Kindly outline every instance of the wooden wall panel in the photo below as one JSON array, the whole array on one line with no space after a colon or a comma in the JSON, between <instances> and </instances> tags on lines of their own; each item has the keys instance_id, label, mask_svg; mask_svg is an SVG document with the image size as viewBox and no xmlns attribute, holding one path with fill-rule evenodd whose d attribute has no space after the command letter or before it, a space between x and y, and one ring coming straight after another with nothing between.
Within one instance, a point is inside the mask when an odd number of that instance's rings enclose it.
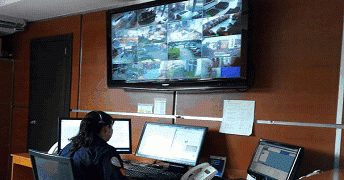
<instances>
[{"instance_id":1,"label":"wooden wall panel","mask_svg":"<svg viewBox=\"0 0 344 180\"><path fill-rule=\"evenodd\" d=\"M5 179L9 179L10 177L10 163L9 158L10 160L9 149L9 145L0 145L0 155L0 172L1 178Z\"/></svg>"},{"instance_id":2,"label":"wooden wall panel","mask_svg":"<svg viewBox=\"0 0 344 180\"><path fill-rule=\"evenodd\" d=\"M79 71L80 47L80 41L81 15L67 17L49 20L30 24L26 27L24 32L16 34L14 38L14 57L16 64L15 72L14 93L14 105L22 107L28 107L29 99L29 79L30 43L30 39L37 38L65 34L73 33L73 43L72 66L71 93L71 109L76 109L78 100Z\"/></svg>"},{"instance_id":3,"label":"wooden wall panel","mask_svg":"<svg viewBox=\"0 0 344 180\"><path fill-rule=\"evenodd\" d=\"M12 128L11 144L11 153L22 153L27 151L26 147L27 143L28 120L28 109L26 108L13 108Z\"/></svg>"},{"instance_id":4,"label":"wooden wall panel","mask_svg":"<svg viewBox=\"0 0 344 180\"><path fill-rule=\"evenodd\" d=\"M177 114L184 115L216 117L222 117L223 101L230 99L256 100L255 119L298 122L327 123L334 124L336 118L340 60L343 26L343 0L328 1L324 0L296 0L284 1L262 0L252 0L253 14L253 33L252 37L253 47L252 57L255 67L255 80L252 89L247 92L226 91L210 93L188 94L178 94ZM167 114L172 114L172 93L148 93L128 92L118 89L109 89L106 84L106 30L105 11L88 14L51 20L32 24L24 32L17 35L15 39L15 56L16 64L14 88L14 102L16 106L28 107L29 53L29 43L31 38L70 33L74 33L71 109L112 111L121 112L137 112L137 103L154 103L154 98L165 98L167 102ZM221 122L190 120L182 120L178 119L176 123L210 127L201 161L207 161L208 155L218 155L227 157L226 173L227 177L235 178L242 175L246 170L259 138L269 139L302 146L306 148L305 160L299 173L303 175L317 169L327 170L333 167L335 129L255 124L252 137L229 135L218 133ZM133 142L135 151L145 121L154 121L172 123L169 119L130 117L133 121ZM80 44L82 38L82 53L81 76L79 78L79 68ZM85 113L70 113L74 117L84 117ZM341 159L343 159L344 147L342 143Z\"/></svg>"},{"instance_id":5,"label":"wooden wall panel","mask_svg":"<svg viewBox=\"0 0 344 180\"><path fill-rule=\"evenodd\" d=\"M9 102L0 102L0 115L1 113L0 120L0 133L1 145L6 146L4 145L9 146L10 144L11 125L11 103Z\"/></svg>"},{"instance_id":6,"label":"wooden wall panel","mask_svg":"<svg viewBox=\"0 0 344 180\"><path fill-rule=\"evenodd\" d=\"M339 0L329 2L324 0L310 1L311 0L301 1L294 0L290 1L252 0L253 14L253 33L252 37L253 47L252 57L255 67L255 77L253 88L247 92L225 91L209 93L178 93L177 100L177 115L184 115L214 117L222 117L223 101L228 99L251 100L256 100L255 119L297 122L326 123L333 124L336 120L340 57L341 53L341 42L343 26L343 2ZM176 123L210 127L202 158L205 162L210 155L222 155L228 158L226 169L227 176L234 178L246 170L259 139L263 138L302 146L306 148L305 162L301 168L300 174L303 175L317 169L327 170L333 168L333 158L335 134L335 129L270 125L255 124L252 137L229 135L218 133L221 122L190 120L182 120L178 119ZM108 89L106 85L106 32L105 11L83 15L83 51L81 75L80 104L80 109L89 110L102 110L120 112L137 112L137 103L152 103L157 96L153 93L146 93L128 92L116 89ZM137 144L144 121L162 121L149 118L132 117L134 121L133 143ZM167 114L172 114L172 105L168 103ZM162 94L169 102L172 94ZM85 115L79 113L80 118Z\"/></svg>"},{"instance_id":7,"label":"wooden wall panel","mask_svg":"<svg viewBox=\"0 0 344 180\"><path fill-rule=\"evenodd\" d=\"M212 117L222 117L224 100L252 100L256 101L255 112L255 119L260 120L273 120L280 121L301 122L324 123L335 124L337 107L337 94L328 95L325 91L324 94L312 94L305 91L304 93L296 94L292 92L284 93L271 92L271 93L256 93L254 88L248 92L242 93L234 91L229 91L226 93L221 92L210 94L177 94L177 115L186 115ZM259 82L258 77L257 80Z\"/></svg>"},{"instance_id":8,"label":"wooden wall panel","mask_svg":"<svg viewBox=\"0 0 344 180\"><path fill-rule=\"evenodd\" d=\"M22 107L28 107L29 95L29 90L30 64L29 60L31 55L27 54L23 59L24 60L15 60L14 62L15 66L14 79L13 98L13 103L15 106ZM25 46L30 46L28 45L27 45Z\"/></svg>"},{"instance_id":9,"label":"wooden wall panel","mask_svg":"<svg viewBox=\"0 0 344 180\"><path fill-rule=\"evenodd\" d=\"M324 1L282 1L253 1L253 48L252 57L255 68L254 87L247 92L228 91L211 94L178 94L178 103L177 114L184 115L215 117L223 117L223 100L256 100L255 115L255 120L268 120L298 122L325 123L332 124L336 122L340 58L343 27L343 2L339 1L328 3ZM206 157L213 154L226 156L231 164L226 165L228 175L239 174L247 168L254 149L259 139L263 138L302 146L306 148L304 162L300 169L300 174L304 175L316 169L328 170L333 168L335 129L271 125L255 124L253 134L249 137L244 137L233 135L225 135L218 132L220 122L199 121L194 122L180 119L177 123L208 126L212 127L205 145L211 149L204 148ZM223 143L229 144L223 148Z\"/></svg>"},{"instance_id":10,"label":"wooden wall panel","mask_svg":"<svg viewBox=\"0 0 344 180\"><path fill-rule=\"evenodd\" d=\"M87 14L83 16L83 26L82 35L83 45L82 62L80 84L80 109L89 110L115 110L121 112L121 111L125 112L133 108L128 108L130 99L123 90L117 90L109 91L106 84L106 62L107 64L106 55L106 31L105 10L100 12ZM113 101L113 97L115 100Z\"/></svg>"},{"instance_id":11,"label":"wooden wall panel","mask_svg":"<svg viewBox=\"0 0 344 180\"><path fill-rule=\"evenodd\" d=\"M13 77L13 73L14 61L7 59L0 59L0 74L1 78L0 85L1 88L0 93L0 136L1 141L0 148L0 175L5 179L9 178L10 173L10 160L9 162L10 156L9 154L10 150L11 129L12 105Z\"/></svg>"},{"instance_id":12,"label":"wooden wall panel","mask_svg":"<svg viewBox=\"0 0 344 180\"><path fill-rule=\"evenodd\" d=\"M1 91L0 92L0 102L12 102L12 98L13 80L13 72L14 62L11 60L0 59L0 72L2 80L0 82Z\"/></svg>"},{"instance_id":13,"label":"wooden wall panel","mask_svg":"<svg viewBox=\"0 0 344 180\"><path fill-rule=\"evenodd\" d=\"M257 42L253 48L253 60L256 66L255 71L256 72L255 83L252 93L247 94L247 98L257 100L257 109L256 118L270 120L299 121L322 123L335 123L335 118L337 109L337 99L339 76L340 52L342 32L343 28L343 2L339 1L328 3L324 1L301 1L303 2L291 1L276 2L270 1L253 1L255 23L254 24L253 42Z\"/></svg>"},{"instance_id":14,"label":"wooden wall panel","mask_svg":"<svg viewBox=\"0 0 344 180\"><path fill-rule=\"evenodd\" d=\"M1 141L0 148L0 175L6 179L9 177L10 173L10 165L9 161L10 157L9 151L10 153L10 149L11 121L11 102L1 102L0 100L0 115L1 113L0 120L0 137Z\"/></svg>"}]
</instances>

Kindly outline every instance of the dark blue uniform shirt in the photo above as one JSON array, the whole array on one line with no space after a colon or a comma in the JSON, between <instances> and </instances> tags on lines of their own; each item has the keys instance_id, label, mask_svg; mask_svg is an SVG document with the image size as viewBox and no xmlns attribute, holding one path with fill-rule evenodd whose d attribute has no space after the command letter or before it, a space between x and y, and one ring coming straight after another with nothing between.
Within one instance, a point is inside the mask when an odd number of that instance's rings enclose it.
<instances>
[{"instance_id":1,"label":"dark blue uniform shirt","mask_svg":"<svg viewBox=\"0 0 344 180\"><path fill-rule=\"evenodd\" d=\"M69 151L71 144L69 144L62 149L59 154L61 156L68 157L72 157L74 166L74 175L76 180L126 180L126 177L120 172L120 168L123 167L123 162L120 157L115 148L109 145L108 145L106 141L99 137L95 137L91 145L87 147L83 147L74 152Z\"/></svg>"}]
</instances>

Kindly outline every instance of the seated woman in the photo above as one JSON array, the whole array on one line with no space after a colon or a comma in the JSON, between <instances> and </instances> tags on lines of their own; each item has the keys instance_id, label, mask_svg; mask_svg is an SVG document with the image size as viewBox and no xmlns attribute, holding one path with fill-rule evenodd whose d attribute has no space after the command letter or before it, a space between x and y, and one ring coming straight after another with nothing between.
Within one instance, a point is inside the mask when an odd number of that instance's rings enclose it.
<instances>
[{"instance_id":1,"label":"seated woman","mask_svg":"<svg viewBox=\"0 0 344 180\"><path fill-rule=\"evenodd\" d=\"M101 111L92 111L85 116L81 122L79 132L76 136L71 139L71 143L67 145L60 151L59 156L70 157L73 159L74 171L75 180L126 180L126 178L121 172L123 166L123 162L120 157L115 148L106 143L111 137L113 133L112 125L114 121L111 116Z\"/></svg>"}]
</instances>

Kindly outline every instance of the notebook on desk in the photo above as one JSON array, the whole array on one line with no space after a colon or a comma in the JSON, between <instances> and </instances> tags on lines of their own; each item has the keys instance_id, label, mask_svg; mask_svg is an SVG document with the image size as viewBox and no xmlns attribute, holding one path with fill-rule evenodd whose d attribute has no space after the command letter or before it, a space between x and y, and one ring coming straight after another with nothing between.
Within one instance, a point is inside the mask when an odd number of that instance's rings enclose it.
<instances>
[{"instance_id":1,"label":"notebook on desk","mask_svg":"<svg viewBox=\"0 0 344 180\"><path fill-rule=\"evenodd\" d=\"M250 176L252 176L252 179L263 180L275 179L282 180L293 180L295 176L299 166L302 160L304 148L302 147L292 145L273 141L262 139L260 139L250 164L247 171Z\"/></svg>"},{"instance_id":2,"label":"notebook on desk","mask_svg":"<svg viewBox=\"0 0 344 180\"><path fill-rule=\"evenodd\" d=\"M273 141L270 140L260 139L256 148L255 152L253 156L250 164L247 170L247 175L246 180L269 180L275 179L282 180L292 180L294 179L299 166L302 160L304 148L302 147L292 145ZM241 178L235 179L214 177L213 180L245 180Z\"/></svg>"}]
</instances>

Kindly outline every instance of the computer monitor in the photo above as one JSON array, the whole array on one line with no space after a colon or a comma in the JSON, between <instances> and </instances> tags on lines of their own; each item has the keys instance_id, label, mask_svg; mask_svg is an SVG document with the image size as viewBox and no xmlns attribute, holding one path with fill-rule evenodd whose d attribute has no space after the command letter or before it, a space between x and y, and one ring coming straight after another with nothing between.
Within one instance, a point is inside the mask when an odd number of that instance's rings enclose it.
<instances>
[{"instance_id":1,"label":"computer monitor","mask_svg":"<svg viewBox=\"0 0 344 180\"><path fill-rule=\"evenodd\" d=\"M283 180L293 180L298 168L302 161L304 148L302 147L287 144L268 140L260 139L258 144L254 155L250 164L247 172L258 180L268 180L272 179Z\"/></svg>"},{"instance_id":2,"label":"computer monitor","mask_svg":"<svg viewBox=\"0 0 344 180\"><path fill-rule=\"evenodd\" d=\"M116 148L118 153L123 154L131 154L132 152L132 148L131 125L131 119L126 119L114 118L113 130L113 134L111 138L107 143L112 146ZM60 117L59 119L58 140L58 151L59 151L65 146L69 143L71 138L78 134L80 127L80 125L82 118L64 118Z\"/></svg>"},{"instance_id":3,"label":"computer monitor","mask_svg":"<svg viewBox=\"0 0 344 180\"><path fill-rule=\"evenodd\" d=\"M146 122L143 130L141 136L138 147L137 146L136 156L144 157L163 161L173 163L179 165L185 165L195 166L197 162L206 133L208 128L204 127L181 125L160 123L150 122Z\"/></svg>"}]
</instances>

